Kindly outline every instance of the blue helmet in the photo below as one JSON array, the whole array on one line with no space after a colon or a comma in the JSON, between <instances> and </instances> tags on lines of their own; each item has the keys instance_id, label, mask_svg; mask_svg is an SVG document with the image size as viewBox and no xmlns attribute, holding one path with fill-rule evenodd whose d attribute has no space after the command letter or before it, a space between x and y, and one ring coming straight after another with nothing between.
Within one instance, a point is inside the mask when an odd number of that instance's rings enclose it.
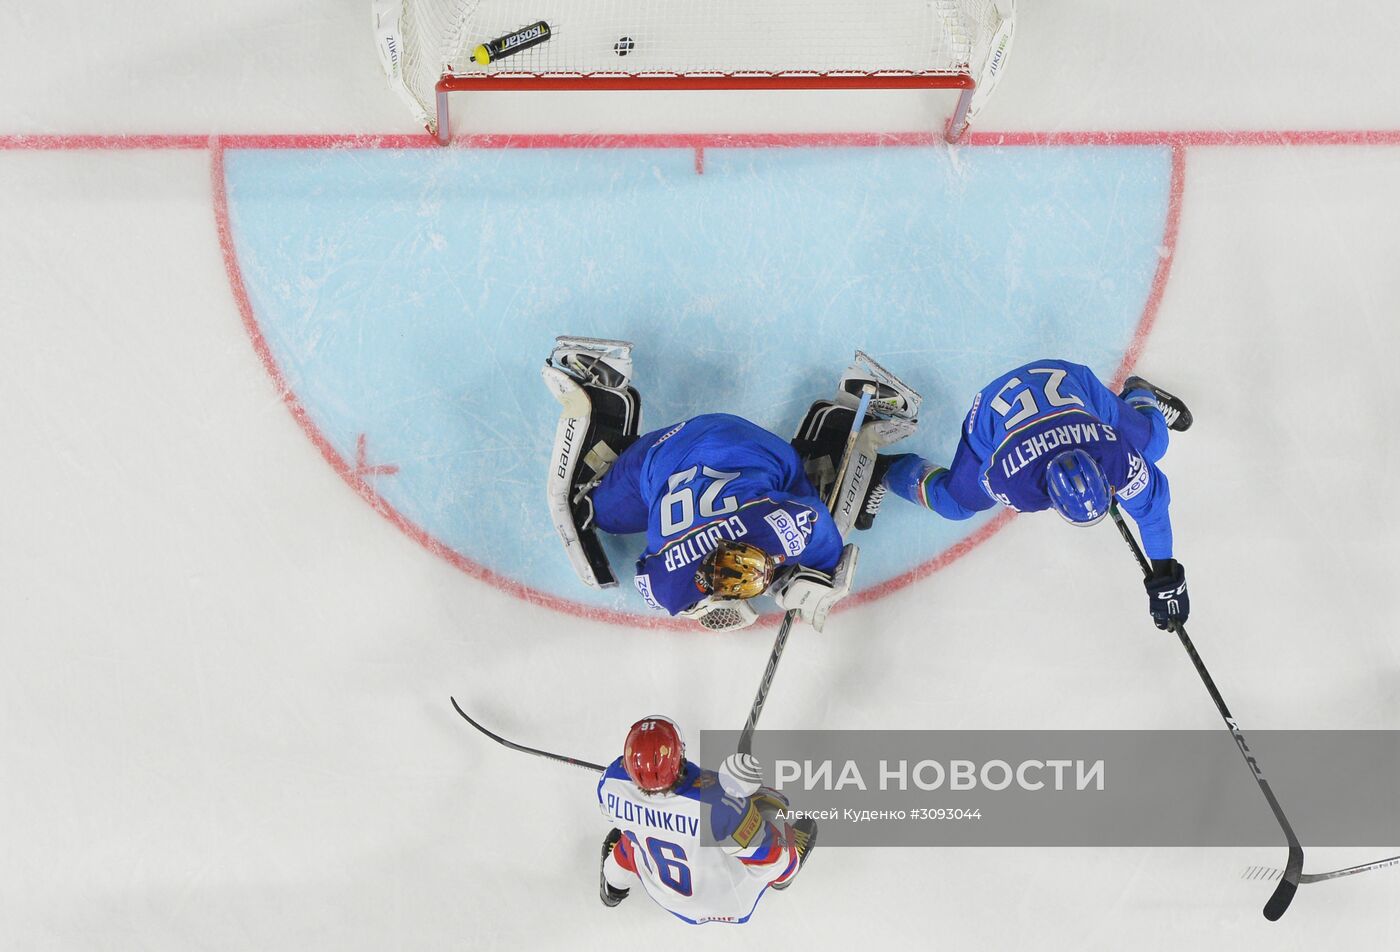
<instances>
[{"instance_id":1,"label":"blue helmet","mask_svg":"<svg viewBox=\"0 0 1400 952\"><path fill-rule=\"evenodd\" d=\"M1083 449L1073 449L1058 454L1049 461L1046 472L1048 492L1054 507L1064 519L1077 526L1093 526L1107 515L1112 498L1112 490L1097 462Z\"/></svg>"}]
</instances>

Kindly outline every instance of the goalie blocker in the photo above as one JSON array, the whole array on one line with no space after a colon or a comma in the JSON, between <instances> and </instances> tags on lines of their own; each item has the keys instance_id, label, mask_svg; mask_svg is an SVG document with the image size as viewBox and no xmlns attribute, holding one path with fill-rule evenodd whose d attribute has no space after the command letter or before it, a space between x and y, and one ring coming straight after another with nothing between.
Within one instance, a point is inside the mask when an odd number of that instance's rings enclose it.
<instances>
[{"instance_id":1,"label":"goalie blocker","mask_svg":"<svg viewBox=\"0 0 1400 952\"><path fill-rule=\"evenodd\" d=\"M590 492L600 482L619 454L638 437L641 412L640 394L630 385L632 371L631 344L623 341L559 336L542 372L543 379L563 408L556 430L547 494L551 517L573 567L585 585L595 588L613 587L618 583L597 535Z\"/></svg>"}]
</instances>

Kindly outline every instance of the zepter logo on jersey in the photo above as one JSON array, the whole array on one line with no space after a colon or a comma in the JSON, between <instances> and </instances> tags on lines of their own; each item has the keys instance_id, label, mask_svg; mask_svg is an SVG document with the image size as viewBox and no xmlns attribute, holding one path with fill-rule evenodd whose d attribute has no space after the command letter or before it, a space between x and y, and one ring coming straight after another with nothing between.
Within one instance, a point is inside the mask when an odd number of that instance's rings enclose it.
<instances>
[{"instance_id":1,"label":"zepter logo on jersey","mask_svg":"<svg viewBox=\"0 0 1400 952\"><path fill-rule=\"evenodd\" d=\"M1143 458L1137 452L1129 453L1129 470L1125 485L1117 491L1117 496L1122 500L1132 499L1144 490L1149 483L1150 473Z\"/></svg>"},{"instance_id":2,"label":"zepter logo on jersey","mask_svg":"<svg viewBox=\"0 0 1400 952\"><path fill-rule=\"evenodd\" d=\"M644 573L637 573L634 578L636 588L648 605L650 607L655 610L663 610L661 605L657 601L652 592L649 575Z\"/></svg>"},{"instance_id":3,"label":"zepter logo on jersey","mask_svg":"<svg viewBox=\"0 0 1400 952\"><path fill-rule=\"evenodd\" d=\"M810 508L800 507L795 514L784 508L779 508L764 516L764 520L771 528L783 547L787 558L796 558L804 551L813 530L814 514Z\"/></svg>"}]
</instances>

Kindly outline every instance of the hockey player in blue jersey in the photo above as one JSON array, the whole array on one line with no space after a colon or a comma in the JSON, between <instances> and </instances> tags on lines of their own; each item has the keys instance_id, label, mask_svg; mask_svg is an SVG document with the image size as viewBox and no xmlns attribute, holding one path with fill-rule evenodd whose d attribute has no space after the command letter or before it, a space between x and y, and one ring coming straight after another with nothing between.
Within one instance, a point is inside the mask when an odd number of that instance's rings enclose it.
<instances>
[{"instance_id":1,"label":"hockey player in blue jersey","mask_svg":"<svg viewBox=\"0 0 1400 952\"><path fill-rule=\"evenodd\" d=\"M789 824L780 817L789 805L781 793L759 786L757 763L750 755L734 754L716 774L687 761L680 729L671 719L654 714L631 725L622 755L606 769L597 787L598 805L606 820L616 826L604 840L599 884L601 901L611 908L621 903L638 883L655 903L689 924L746 922L767 888L784 889L792 883L816 843L817 825L808 818Z\"/></svg>"},{"instance_id":2,"label":"hockey player in blue jersey","mask_svg":"<svg viewBox=\"0 0 1400 952\"><path fill-rule=\"evenodd\" d=\"M726 414L705 414L647 434L622 453L592 495L597 528L613 534L647 533L647 548L636 564L635 585L649 605L678 615L708 597L749 599L766 591L780 568L802 567L834 577L842 566L843 542L837 527L808 479L796 451L786 441L748 421ZM785 586L778 590L779 603L783 605Z\"/></svg>"},{"instance_id":3,"label":"hockey player in blue jersey","mask_svg":"<svg viewBox=\"0 0 1400 952\"><path fill-rule=\"evenodd\" d=\"M693 618L712 630L744 627L758 617L749 600L766 592L820 631L832 606L849 592L858 550L843 542L860 504L874 488L874 448L913 431L910 398L887 385L882 419L873 419L862 449L870 452L845 472L852 503L834 517L807 469L822 482L834 481L839 464L834 449L853 422L854 391L868 380L861 366L848 370L835 400L815 403L794 445L744 419L726 414L705 414L636 436L641 399L630 385L630 344L592 339L560 338L544 374L565 408L556 437L555 465L549 479L554 522L581 578L590 585L605 586L615 581L594 532L647 535L647 546L636 562L635 585L650 607ZM888 373L872 363L872 381Z\"/></svg>"},{"instance_id":4,"label":"hockey player in blue jersey","mask_svg":"<svg viewBox=\"0 0 1400 952\"><path fill-rule=\"evenodd\" d=\"M1168 447L1168 431L1186 431L1193 420L1182 400L1136 376L1128 378L1121 394L1114 395L1087 367L1061 360L1045 359L1026 364L999 376L973 398L951 466L943 468L911 454L894 457L884 473L884 484L901 496L951 519L965 519L998 503L1022 512L1053 508L1072 525L1092 526L1106 516L1115 498L1137 524L1154 573L1145 583L1154 624L1165 630L1173 621L1185 623L1190 612L1184 567L1174 559L1167 478L1156 465Z\"/></svg>"}]
</instances>

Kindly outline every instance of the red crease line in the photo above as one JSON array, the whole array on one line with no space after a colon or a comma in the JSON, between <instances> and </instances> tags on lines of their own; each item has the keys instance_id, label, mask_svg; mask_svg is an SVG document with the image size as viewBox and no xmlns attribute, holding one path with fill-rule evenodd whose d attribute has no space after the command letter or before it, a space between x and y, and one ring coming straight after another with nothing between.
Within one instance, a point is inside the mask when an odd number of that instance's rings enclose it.
<instances>
[{"instance_id":1,"label":"red crease line","mask_svg":"<svg viewBox=\"0 0 1400 952\"><path fill-rule=\"evenodd\" d=\"M465 573L524 601L578 617L636 627L692 630L693 626L681 619L642 616L584 605L542 592L492 570L447 546L399 512L370 485L335 449L319 429L286 381L256 320L243 278L231 232L223 144L217 140L211 150L211 182L215 223L228 281L244 327L254 350L284 403L301 429L336 473L380 515L431 554L443 559Z\"/></svg>"},{"instance_id":2,"label":"red crease line","mask_svg":"<svg viewBox=\"0 0 1400 952\"><path fill-rule=\"evenodd\" d=\"M365 437L358 439L356 467L349 466L320 431L285 380L257 323L243 280L231 234L224 164L225 141L216 138L211 148L211 173L215 222L229 283L245 329L258 356L296 422L342 479L381 515L429 552L445 560L460 570L526 602L590 620L651 629L695 631L692 624L681 619L655 615L641 615L598 608L548 594L495 571L454 550L399 512L364 479L359 466L364 461ZM1172 151L1168 206L1159 261L1144 308L1127 351L1115 375L1113 387L1119 387L1140 356L1155 322L1175 255L1185 183L1185 146L1174 146ZM1017 514L1006 508L981 527L934 558L845 600L837 611L859 606L891 593L953 564L1003 529ZM782 615L773 613L760 617L760 626L776 625Z\"/></svg>"}]
</instances>

